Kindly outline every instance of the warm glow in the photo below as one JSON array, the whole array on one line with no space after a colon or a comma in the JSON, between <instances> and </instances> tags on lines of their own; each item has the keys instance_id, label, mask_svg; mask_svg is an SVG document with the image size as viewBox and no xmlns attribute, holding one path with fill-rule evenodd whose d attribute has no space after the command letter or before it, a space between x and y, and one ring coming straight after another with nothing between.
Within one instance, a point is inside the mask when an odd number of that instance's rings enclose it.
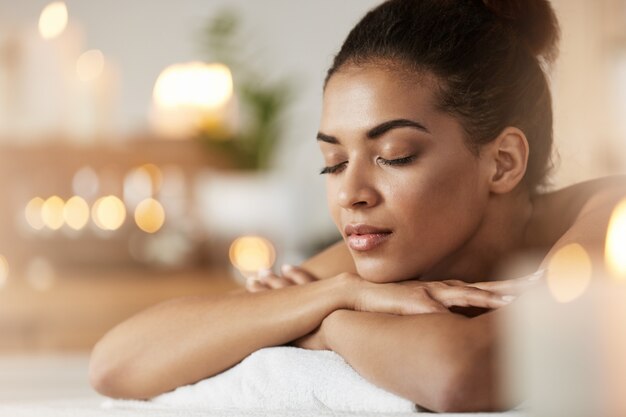
<instances>
[{"instance_id":1,"label":"warm glow","mask_svg":"<svg viewBox=\"0 0 626 417\"><path fill-rule=\"evenodd\" d=\"M231 244L229 251L229 256L232 263L236 268L243 272L250 272L271 268L275 260L275 252L271 243L267 240L261 237L255 236L245 236L237 239Z\"/></svg>"},{"instance_id":2,"label":"warm glow","mask_svg":"<svg viewBox=\"0 0 626 417\"><path fill-rule=\"evenodd\" d=\"M39 197L35 197L28 202L25 209L25 217L27 222L32 228L36 230L40 230L44 228L45 224L42 218L42 208L45 201Z\"/></svg>"},{"instance_id":3,"label":"warm glow","mask_svg":"<svg viewBox=\"0 0 626 417\"><path fill-rule=\"evenodd\" d=\"M57 1L49 4L43 9L39 19L39 29L41 36L45 39L52 39L60 35L66 28L68 21L68 12L65 3L61 1Z\"/></svg>"},{"instance_id":4,"label":"warm glow","mask_svg":"<svg viewBox=\"0 0 626 417\"><path fill-rule=\"evenodd\" d=\"M626 280L626 198L623 198L615 208L610 219L608 229L605 248L605 259L607 268L610 274L614 277L622 280Z\"/></svg>"},{"instance_id":5,"label":"warm glow","mask_svg":"<svg viewBox=\"0 0 626 417\"><path fill-rule=\"evenodd\" d=\"M7 261L5 257L1 255L0 256L0 289L4 287L7 283L9 274L9 266Z\"/></svg>"},{"instance_id":6,"label":"warm glow","mask_svg":"<svg viewBox=\"0 0 626 417\"><path fill-rule=\"evenodd\" d=\"M63 213L65 221L68 225L70 227L75 230L80 230L86 225L89 219L89 207L85 200L78 196L73 196L65 204Z\"/></svg>"},{"instance_id":7,"label":"warm glow","mask_svg":"<svg viewBox=\"0 0 626 417\"><path fill-rule=\"evenodd\" d=\"M124 183L124 201L131 207L135 207L137 204L145 199L153 197L160 189L162 182L162 174L160 169L154 164L145 164L132 170L125 176Z\"/></svg>"},{"instance_id":8,"label":"warm glow","mask_svg":"<svg viewBox=\"0 0 626 417\"><path fill-rule=\"evenodd\" d=\"M100 229L107 230L116 230L123 224L126 217L126 209L122 201L115 196L111 195L102 197L97 200L92 207L92 218L94 222Z\"/></svg>"},{"instance_id":9,"label":"warm glow","mask_svg":"<svg viewBox=\"0 0 626 417\"><path fill-rule=\"evenodd\" d=\"M104 57L101 51L96 49L95 49L84 52L78 59L76 65L76 72L78 77L81 81L86 82L96 79L101 75L104 67Z\"/></svg>"},{"instance_id":10,"label":"warm glow","mask_svg":"<svg viewBox=\"0 0 626 417\"><path fill-rule=\"evenodd\" d=\"M223 64L207 64L199 62L191 62L189 63L171 65L161 72L155 84L153 95L157 105L163 107L196 107L208 109L215 109L225 104L232 97L233 85L230 70Z\"/></svg>"},{"instance_id":11,"label":"warm glow","mask_svg":"<svg viewBox=\"0 0 626 417\"><path fill-rule=\"evenodd\" d=\"M162 206L158 201L151 198L149 198L142 201L137 207L134 214L135 222L140 229L148 233L155 233L161 228L165 220L165 213Z\"/></svg>"},{"instance_id":12,"label":"warm glow","mask_svg":"<svg viewBox=\"0 0 626 417\"><path fill-rule=\"evenodd\" d=\"M49 228L53 230L57 230L63 226L64 222L64 217L63 213L64 209L64 201L60 197L56 196L52 196L45 201L42 207L41 212L41 216L44 224Z\"/></svg>"},{"instance_id":13,"label":"warm glow","mask_svg":"<svg viewBox=\"0 0 626 417\"><path fill-rule=\"evenodd\" d=\"M555 299L559 302L566 303L574 300L582 295L588 287L591 280L592 270L592 265L590 257L581 245L577 244L569 244L559 249L552 257L549 263L547 275L547 283L550 291Z\"/></svg>"}]
</instances>

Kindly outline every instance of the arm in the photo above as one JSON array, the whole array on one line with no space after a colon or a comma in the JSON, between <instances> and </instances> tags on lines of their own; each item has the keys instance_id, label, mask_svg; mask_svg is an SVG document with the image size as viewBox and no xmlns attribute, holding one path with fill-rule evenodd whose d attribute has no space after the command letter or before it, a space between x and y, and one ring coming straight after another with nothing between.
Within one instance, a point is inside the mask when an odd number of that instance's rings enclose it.
<instances>
[{"instance_id":1,"label":"arm","mask_svg":"<svg viewBox=\"0 0 626 417\"><path fill-rule=\"evenodd\" d=\"M330 315L323 323L324 340L328 348L340 354L361 375L376 385L411 400L417 404L437 412L468 411L483 411L507 408L495 391L494 321L495 312L471 319L455 314L429 314L405 316L338 310Z\"/></svg>"},{"instance_id":2,"label":"arm","mask_svg":"<svg viewBox=\"0 0 626 417\"><path fill-rule=\"evenodd\" d=\"M315 282L305 286L294 286L276 291L236 294L223 297L185 297L163 303L144 311L115 327L98 342L93 351L90 364L90 379L95 389L106 396L132 398L148 398L216 374L234 365L254 351L264 347L281 345L316 329L325 317L336 309L350 308L352 292L344 275L331 279Z\"/></svg>"},{"instance_id":3,"label":"arm","mask_svg":"<svg viewBox=\"0 0 626 417\"><path fill-rule=\"evenodd\" d=\"M353 274L342 274L331 278L269 291L235 294L219 297L184 297L160 304L133 317L114 328L99 341L93 351L90 366L90 378L93 386L106 396L130 398L148 398L216 374L234 365L253 352L264 347L282 345L313 332L329 314L339 309L345 309L407 315L446 311L446 307L437 301L438 296L453 300L452 305L473 305L490 308L503 305L501 296L477 288L440 284L432 294L425 288L428 284L415 282L403 285L393 284L372 284Z\"/></svg>"}]
</instances>

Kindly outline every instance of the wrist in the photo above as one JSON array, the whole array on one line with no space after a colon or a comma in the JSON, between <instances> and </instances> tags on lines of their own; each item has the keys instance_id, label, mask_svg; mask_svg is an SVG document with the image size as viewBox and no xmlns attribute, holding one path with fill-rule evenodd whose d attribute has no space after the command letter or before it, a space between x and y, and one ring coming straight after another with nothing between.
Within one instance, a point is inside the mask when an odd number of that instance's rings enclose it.
<instances>
[{"instance_id":1,"label":"wrist","mask_svg":"<svg viewBox=\"0 0 626 417\"><path fill-rule=\"evenodd\" d=\"M359 300L359 294L362 287L362 280L358 275L349 273L342 273L332 278L336 282L339 287L339 301L337 305L336 311L344 309L349 310L356 310Z\"/></svg>"}]
</instances>

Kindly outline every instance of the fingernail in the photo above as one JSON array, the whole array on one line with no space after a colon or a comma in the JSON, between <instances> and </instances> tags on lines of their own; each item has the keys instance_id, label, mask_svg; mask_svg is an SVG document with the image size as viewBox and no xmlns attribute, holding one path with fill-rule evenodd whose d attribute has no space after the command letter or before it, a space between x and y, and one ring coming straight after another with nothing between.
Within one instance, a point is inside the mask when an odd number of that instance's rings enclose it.
<instances>
[{"instance_id":1,"label":"fingernail","mask_svg":"<svg viewBox=\"0 0 626 417\"><path fill-rule=\"evenodd\" d=\"M517 297L510 295L506 295L501 297L502 301L509 303L513 301Z\"/></svg>"},{"instance_id":2,"label":"fingernail","mask_svg":"<svg viewBox=\"0 0 626 417\"><path fill-rule=\"evenodd\" d=\"M283 264L281 267L281 272L284 274L291 272L294 268L292 265L288 264Z\"/></svg>"}]
</instances>

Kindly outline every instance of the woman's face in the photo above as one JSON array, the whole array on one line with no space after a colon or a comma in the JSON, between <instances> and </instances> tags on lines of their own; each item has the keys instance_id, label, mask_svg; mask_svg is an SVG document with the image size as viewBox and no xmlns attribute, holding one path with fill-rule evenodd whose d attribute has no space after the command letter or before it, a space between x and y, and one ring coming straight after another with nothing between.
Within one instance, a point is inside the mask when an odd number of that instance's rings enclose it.
<instances>
[{"instance_id":1,"label":"woman's face","mask_svg":"<svg viewBox=\"0 0 626 417\"><path fill-rule=\"evenodd\" d=\"M415 278L457 257L480 229L489 193L485 179L487 171L481 160L469 151L465 144L462 127L455 118L436 109L434 91L435 81L433 76L419 76L374 66L343 68L331 77L324 92L321 125L318 140L326 165L328 205L333 219L350 249L360 276L374 282L389 282Z\"/></svg>"}]
</instances>

